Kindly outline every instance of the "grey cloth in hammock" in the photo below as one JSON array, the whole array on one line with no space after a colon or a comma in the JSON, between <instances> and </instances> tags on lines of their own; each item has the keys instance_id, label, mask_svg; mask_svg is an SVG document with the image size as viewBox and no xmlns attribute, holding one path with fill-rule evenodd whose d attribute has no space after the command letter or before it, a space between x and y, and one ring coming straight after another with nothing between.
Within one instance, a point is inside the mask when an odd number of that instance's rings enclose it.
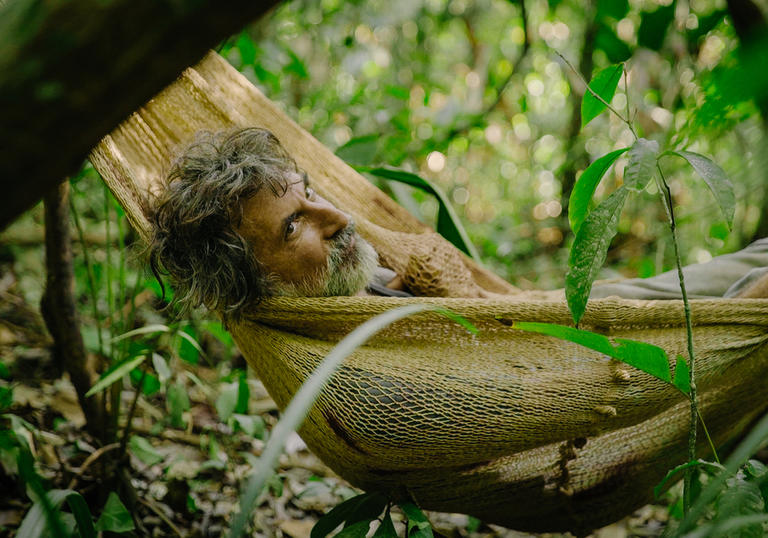
<instances>
[{"instance_id":1,"label":"grey cloth in hammock","mask_svg":"<svg viewBox=\"0 0 768 538\"><path fill-rule=\"evenodd\" d=\"M768 272L768 238L763 238L734 253L719 256L705 263L689 265L683 268L687 292L690 299L733 297L749 287ZM602 298L610 296L618 296L623 298L651 300L656 299L681 299L677 270L672 270L653 277L626 279L614 282L597 283L592 287L591 298ZM396 276L395 272L379 266L368 288L369 293L374 295L396 297L413 297L410 293L385 287Z\"/></svg>"},{"instance_id":2,"label":"grey cloth in hammock","mask_svg":"<svg viewBox=\"0 0 768 538\"><path fill-rule=\"evenodd\" d=\"M768 272L768 238L763 238L752 243L740 251L716 257L706 263L689 265L683 268L687 293L690 299L733 297L745 290ZM600 298L615 296L632 299L680 299L681 295L678 278L677 270L672 270L653 277L627 279L616 282L597 283L592 287L591 298Z\"/></svg>"}]
</instances>

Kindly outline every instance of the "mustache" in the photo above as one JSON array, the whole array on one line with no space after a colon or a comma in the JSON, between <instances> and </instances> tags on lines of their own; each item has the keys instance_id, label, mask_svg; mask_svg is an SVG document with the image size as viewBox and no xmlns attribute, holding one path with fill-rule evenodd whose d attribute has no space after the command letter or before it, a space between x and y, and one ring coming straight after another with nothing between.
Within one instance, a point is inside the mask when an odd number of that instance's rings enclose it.
<instances>
[{"instance_id":1,"label":"mustache","mask_svg":"<svg viewBox=\"0 0 768 538\"><path fill-rule=\"evenodd\" d=\"M340 253L348 248L352 239L356 234L356 226L354 221L350 220L349 224L343 229L336 233L336 234L331 241L331 250L334 252Z\"/></svg>"}]
</instances>

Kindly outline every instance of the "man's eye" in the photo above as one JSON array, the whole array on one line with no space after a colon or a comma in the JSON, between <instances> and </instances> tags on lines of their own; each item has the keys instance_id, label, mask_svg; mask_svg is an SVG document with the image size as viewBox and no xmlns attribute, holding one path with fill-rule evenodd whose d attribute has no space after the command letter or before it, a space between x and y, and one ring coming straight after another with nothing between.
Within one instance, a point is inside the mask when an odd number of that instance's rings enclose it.
<instances>
[{"instance_id":1,"label":"man's eye","mask_svg":"<svg viewBox=\"0 0 768 538\"><path fill-rule=\"evenodd\" d=\"M296 221L291 221L293 222L288 223L285 230L285 239L289 239L292 234L295 233L297 225L296 226Z\"/></svg>"},{"instance_id":2,"label":"man's eye","mask_svg":"<svg viewBox=\"0 0 768 538\"><path fill-rule=\"evenodd\" d=\"M314 189L310 188L312 187L307 186L306 188L305 186L305 194L307 199L311 199L314 197L315 193Z\"/></svg>"}]
</instances>

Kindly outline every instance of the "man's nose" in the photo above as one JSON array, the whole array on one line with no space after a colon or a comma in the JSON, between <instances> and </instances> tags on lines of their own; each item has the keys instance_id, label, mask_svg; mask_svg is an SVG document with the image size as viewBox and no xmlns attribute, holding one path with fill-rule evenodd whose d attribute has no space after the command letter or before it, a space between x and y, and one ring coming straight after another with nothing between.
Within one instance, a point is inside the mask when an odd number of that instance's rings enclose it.
<instances>
[{"instance_id":1,"label":"man's nose","mask_svg":"<svg viewBox=\"0 0 768 538\"><path fill-rule=\"evenodd\" d=\"M349 216L329 202L321 198L315 205L315 217L325 239L329 239L333 237L339 232L347 227L350 222Z\"/></svg>"}]
</instances>

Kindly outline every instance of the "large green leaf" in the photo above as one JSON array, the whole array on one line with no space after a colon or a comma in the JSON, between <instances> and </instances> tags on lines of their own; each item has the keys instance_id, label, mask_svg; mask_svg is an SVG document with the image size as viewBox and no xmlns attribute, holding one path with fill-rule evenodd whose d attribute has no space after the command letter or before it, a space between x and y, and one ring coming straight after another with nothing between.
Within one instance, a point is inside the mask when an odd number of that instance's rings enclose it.
<instances>
[{"instance_id":1,"label":"large green leaf","mask_svg":"<svg viewBox=\"0 0 768 538\"><path fill-rule=\"evenodd\" d=\"M96 530L103 531L108 531L117 533L126 532L133 530L135 526L131 515L121 501L118 495L114 492L110 492L103 511L96 523Z\"/></svg>"},{"instance_id":2,"label":"large green leaf","mask_svg":"<svg viewBox=\"0 0 768 538\"><path fill-rule=\"evenodd\" d=\"M735 209L735 201L734 186L725 173L718 165L708 158L700 154L688 151L669 151L664 154L676 155L685 159L704 180L713 194L725 218L729 228L732 227Z\"/></svg>"},{"instance_id":3,"label":"large green leaf","mask_svg":"<svg viewBox=\"0 0 768 538\"><path fill-rule=\"evenodd\" d=\"M565 285L566 299L574 320L577 325L585 310L592 285L605 260L610 243L616 234L620 215L629 191L622 186L613 193L589 214L577 233L569 254L569 270L566 276Z\"/></svg>"},{"instance_id":4,"label":"large green leaf","mask_svg":"<svg viewBox=\"0 0 768 538\"><path fill-rule=\"evenodd\" d=\"M652 178L655 171L659 150L659 146L656 141L640 138L633 145L629 151L629 161L624 172L624 184L627 189L636 192L641 192Z\"/></svg>"},{"instance_id":5,"label":"large green leaf","mask_svg":"<svg viewBox=\"0 0 768 538\"><path fill-rule=\"evenodd\" d=\"M332 532L338 527L350 519L367 499L379 494L371 493L364 493L346 500L341 503L320 518L311 530L310 538L323 538Z\"/></svg>"},{"instance_id":6,"label":"large green leaf","mask_svg":"<svg viewBox=\"0 0 768 538\"><path fill-rule=\"evenodd\" d=\"M96 532L94 528L91 514L85 501L79 493L72 490L52 490L44 493L53 507L58 510L65 500L67 502L76 520L79 533L82 538L96 538ZM46 535L47 522L41 501L37 501L31 508L22 522L16 534L16 538L38 538Z\"/></svg>"},{"instance_id":7,"label":"large green leaf","mask_svg":"<svg viewBox=\"0 0 768 538\"><path fill-rule=\"evenodd\" d=\"M556 324L529 322L516 322L511 326L514 328L551 336L575 343L625 363L668 383L673 384L673 379L670 367L670 361L666 352L663 348L652 344L620 338L610 339L603 335L593 332Z\"/></svg>"},{"instance_id":8,"label":"large green leaf","mask_svg":"<svg viewBox=\"0 0 768 538\"><path fill-rule=\"evenodd\" d=\"M437 223L437 232L454 245L476 261L481 260L474 246L471 242L464 228L446 196L439 187L415 174L408 172L386 168L355 167L358 171L368 173L372 175L400 182L420 189L431 194L436 197L439 205Z\"/></svg>"},{"instance_id":9,"label":"large green leaf","mask_svg":"<svg viewBox=\"0 0 768 538\"><path fill-rule=\"evenodd\" d=\"M581 175L575 185L569 200L568 213L570 225L575 234L577 233L588 213L591 200L599 183L606 172L619 156L625 152L630 148L623 148L609 153L601 157L592 163Z\"/></svg>"},{"instance_id":10,"label":"large green leaf","mask_svg":"<svg viewBox=\"0 0 768 538\"><path fill-rule=\"evenodd\" d=\"M585 126L607 108L605 103L609 104L614 95L623 72L623 64L616 64L608 67L598 72L587 85L592 91L586 90L582 99L581 106L581 124L582 128ZM598 95L602 100L598 99L592 92Z\"/></svg>"},{"instance_id":11,"label":"large green leaf","mask_svg":"<svg viewBox=\"0 0 768 538\"><path fill-rule=\"evenodd\" d=\"M144 361L148 357L145 355L142 356L130 358L116 364L105 372L101 377L86 394L86 396L91 396L104 390L130 372Z\"/></svg>"}]
</instances>

